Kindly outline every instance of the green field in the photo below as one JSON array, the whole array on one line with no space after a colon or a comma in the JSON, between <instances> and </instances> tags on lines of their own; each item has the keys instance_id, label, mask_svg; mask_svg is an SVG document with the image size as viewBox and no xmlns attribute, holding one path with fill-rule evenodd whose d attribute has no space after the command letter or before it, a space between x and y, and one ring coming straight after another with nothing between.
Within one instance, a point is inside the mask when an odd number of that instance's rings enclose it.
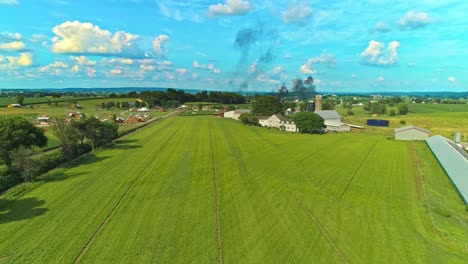
<instances>
[{"instance_id":1,"label":"green field","mask_svg":"<svg viewBox=\"0 0 468 264\"><path fill-rule=\"evenodd\" d=\"M83 157L70 166L54 170L36 182L18 186L0 198L0 263L286 263L466 263L468 258L468 211L424 142L413 143L388 140L382 135L355 133L319 135L302 135L246 126L233 120L210 117L174 117L156 124L108 148Z\"/></svg>"}]
</instances>

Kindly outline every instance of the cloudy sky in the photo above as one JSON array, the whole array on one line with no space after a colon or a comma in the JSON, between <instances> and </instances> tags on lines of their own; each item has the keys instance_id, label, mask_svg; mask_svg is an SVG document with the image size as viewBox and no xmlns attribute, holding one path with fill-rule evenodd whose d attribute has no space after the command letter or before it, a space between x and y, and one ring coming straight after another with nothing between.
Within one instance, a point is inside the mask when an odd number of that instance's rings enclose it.
<instances>
[{"instance_id":1,"label":"cloudy sky","mask_svg":"<svg viewBox=\"0 0 468 264\"><path fill-rule=\"evenodd\" d=\"M284 83L290 88L292 79L313 76L319 91L468 91L468 17L465 13L468 8L468 0L396 0L328 1L194 0L188 1L176 0L0 0L0 88L124 87L165 87L246 91L272 91Z\"/></svg>"}]
</instances>

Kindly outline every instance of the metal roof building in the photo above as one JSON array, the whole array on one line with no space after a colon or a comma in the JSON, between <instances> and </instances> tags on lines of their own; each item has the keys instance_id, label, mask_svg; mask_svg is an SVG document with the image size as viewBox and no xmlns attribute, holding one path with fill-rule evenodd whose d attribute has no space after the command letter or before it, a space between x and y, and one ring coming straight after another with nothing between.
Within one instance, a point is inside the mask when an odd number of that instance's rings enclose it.
<instances>
[{"instance_id":1,"label":"metal roof building","mask_svg":"<svg viewBox=\"0 0 468 264\"><path fill-rule=\"evenodd\" d=\"M464 150L459 147L450 140L443 137L439 135L426 138L426 142L453 184L459 193L465 203L468 204L468 156Z\"/></svg>"},{"instance_id":2,"label":"metal roof building","mask_svg":"<svg viewBox=\"0 0 468 264\"><path fill-rule=\"evenodd\" d=\"M394 131L395 133L395 139L398 140L424 140L429 137L430 133L431 132L423 128L412 125L411 126L407 126L395 129Z\"/></svg>"},{"instance_id":3,"label":"metal roof building","mask_svg":"<svg viewBox=\"0 0 468 264\"><path fill-rule=\"evenodd\" d=\"M331 121L334 122L341 123L341 117L337 112L336 110L323 110L319 111L315 111L314 113L318 114L320 116L325 120Z\"/></svg>"}]
</instances>

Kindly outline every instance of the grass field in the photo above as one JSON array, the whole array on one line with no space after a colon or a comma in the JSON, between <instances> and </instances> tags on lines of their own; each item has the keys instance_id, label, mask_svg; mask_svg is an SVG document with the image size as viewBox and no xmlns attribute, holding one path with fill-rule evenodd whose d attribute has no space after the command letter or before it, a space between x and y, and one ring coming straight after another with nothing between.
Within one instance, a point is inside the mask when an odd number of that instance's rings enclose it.
<instances>
[{"instance_id":1,"label":"grass field","mask_svg":"<svg viewBox=\"0 0 468 264\"><path fill-rule=\"evenodd\" d=\"M33 123L35 123L38 116L47 115L51 117L58 118L68 116L69 113L75 111L85 113L86 116L94 116L104 120L114 114L117 116L127 117L130 113L129 111L115 108L114 107L108 110L104 109L101 109L100 105L104 102L104 103L112 101L117 102L134 102L135 98L105 98L101 99L91 99L76 102L84 108L80 109L74 109L73 106L72 101L66 103L61 101L57 107L55 104L49 105L46 103L42 104L38 104L32 109L28 107L22 108L14 108L12 109L4 107L0 108L0 119L9 117L20 116L24 117ZM52 134L51 130L46 128L46 135L49 139L47 146L43 148L45 150L56 147L60 145L59 139ZM122 126L119 126L119 131L122 132L133 129L144 124L145 123L138 123L136 124L130 124ZM159 117L173 112L173 109L166 112L159 112L153 111L149 113L151 117Z\"/></svg>"},{"instance_id":2,"label":"grass field","mask_svg":"<svg viewBox=\"0 0 468 264\"><path fill-rule=\"evenodd\" d=\"M406 125L415 125L425 128L431 131L432 135L436 135L438 134L448 138L453 138L453 132L461 132L463 135L468 132L468 104L460 104L456 105L446 104L408 104L410 112L406 115L400 116L386 116L372 117L363 110L362 107L358 107L352 108L356 115L352 116L346 116L346 109L337 108L337 110L343 117L345 122L353 124L365 126L368 133L373 134L378 134L393 138L394 133L394 129L404 126L406 126L399 123L402 120L406 121ZM367 126L366 121L370 118L386 119L390 121L390 126L386 128L384 127L375 127Z\"/></svg>"},{"instance_id":3,"label":"grass field","mask_svg":"<svg viewBox=\"0 0 468 264\"><path fill-rule=\"evenodd\" d=\"M30 97L24 98L24 104L39 103L47 103L49 100L53 102L58 101L62 101L67 100L71 101L76 100L80 100L90 98L88 97L77 97L67 96L58 98L54 98L50 96L45 96L47 97ZM0 97L0 106L7 106L5 105L16 103L16 98L14 97L8 97L10 98L4 97Z\"/></svg>"},{"instance_id":4,"label":"grass field","mask_svg":"<svg viewBox=\"0 0 468 264\"><path fill-rule=\"evenodd\" d=\"M425 144L387 140L384 136L358 133L315 135L302 135L246 126L236 121L210 117L175 117L156 124L108 148L83 157L71 166L55 170L36 182L18 186L0 198L0 263L249 263L465 263L468 258L468 212L439 165Z\"/></svg>"}]
</instances>

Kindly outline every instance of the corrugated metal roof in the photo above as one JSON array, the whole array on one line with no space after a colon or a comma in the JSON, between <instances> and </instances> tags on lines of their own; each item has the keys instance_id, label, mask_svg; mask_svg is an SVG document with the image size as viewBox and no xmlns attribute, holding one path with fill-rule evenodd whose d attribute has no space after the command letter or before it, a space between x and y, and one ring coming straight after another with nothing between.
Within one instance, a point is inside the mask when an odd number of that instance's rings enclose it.
<instances>
[{"instance_id":1,"label":"corrugated metal roof","mask_svg":"<svg viewBox=\"0 0 468 264\"><path fill-rule=\"evenodd\" d=\"M320 116L324 119L341 119L341 116L335 111L337 110L323 110L319 111L315 111L314 113L318 114Z\"/></svg>"},{"instance_id":2,"label":"corrugated metal roof","mask_svg":"<svg viewBox=\"0 0 468 264\"><path fill-rule=\"evenodd\" d=\"M340 122L328 121L330 120L325 120L324 123L324 125L329 126L333 126L337 127L345 125L347 125L347 124Z\"/></svg>"},{"instance_id":3,"label":"corrugated metal roof","mask_svg":"<svg viewBox=\"0 0 468 264\"><path fill-rule=\"evenodd\" d=\"M249 113L252 111L249 109L236 109L235 111L234 109L234 114L238 114Z\"/></svg>"},{"instance_id":4,"label":"corrugated metal roof","mask_svg":"<svg viewBox=\"0 0 468 264\"><path fill-rule=\"evenodd\" d=\"M428 134L430 134L430 131L426 129L412 125L408 126L402 127L401 128L397 128L393 131L395 131L395 133L401 132L407 130L414 129L424 132Z\"/></svg>"},{"instance_id":5,"label":"corrugated metal roof","mask_svg":"<svg viewBox=\"0 0 468 264\"><path fill-rule=\"evenodd\" d=\"M468 203L468 160L456 149L452 145L452 141L441 136L437 135L426 139L428 145L439 162L443 168L466 204Z\"/></svg>"}]
</instances>

